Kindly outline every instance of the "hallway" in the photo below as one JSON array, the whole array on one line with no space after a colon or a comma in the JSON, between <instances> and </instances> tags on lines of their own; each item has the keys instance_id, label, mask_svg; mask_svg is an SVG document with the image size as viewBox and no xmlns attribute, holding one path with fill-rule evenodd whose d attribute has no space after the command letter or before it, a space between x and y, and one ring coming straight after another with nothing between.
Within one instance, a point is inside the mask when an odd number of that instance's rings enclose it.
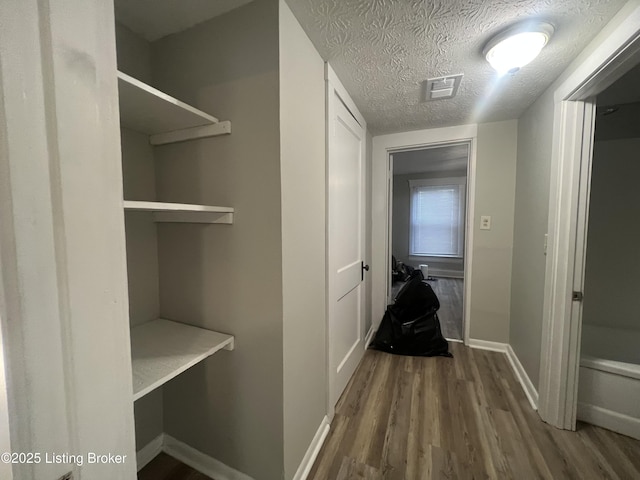
<instances>
[{"instance_id":1,"label":"hallway","mask_svg":"<svg viewBox=\"0 0 640 480\"><path fill-rule=\"evenodd\" d=\"M450 345L454 358L417 358L396 356L369 350L338 404L330 432L308 478L312 480L381 479L463 479L472 478L621 479L640 478L640 442L590 425L579 424L579 432L562 431L544 424L532 409L503 354L473 349L454 343Z\"/></svg>"}]
</instances>

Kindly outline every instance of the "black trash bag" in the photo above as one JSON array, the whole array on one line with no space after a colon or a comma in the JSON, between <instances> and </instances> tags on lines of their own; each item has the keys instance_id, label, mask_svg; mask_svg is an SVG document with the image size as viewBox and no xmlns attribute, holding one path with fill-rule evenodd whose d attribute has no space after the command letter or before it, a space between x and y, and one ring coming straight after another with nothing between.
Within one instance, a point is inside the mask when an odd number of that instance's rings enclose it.
<instances>
[{"instance_id":1,"label":"black trash bag","mask_svg":"<svg viewBox=\"0 0 640 480\"><path fill-rule=\"evenodd\" d=\"M395 303L388 306L374 339L369 348L396 354L415 356L452 356L448 350L448 344L441 331L440 324L437 314L440 304L436 295L427 283L423 282L424 278L420 270L415 270L412 274L410 280L404 285L395 298Z\"/></svg>"}]
</instances>

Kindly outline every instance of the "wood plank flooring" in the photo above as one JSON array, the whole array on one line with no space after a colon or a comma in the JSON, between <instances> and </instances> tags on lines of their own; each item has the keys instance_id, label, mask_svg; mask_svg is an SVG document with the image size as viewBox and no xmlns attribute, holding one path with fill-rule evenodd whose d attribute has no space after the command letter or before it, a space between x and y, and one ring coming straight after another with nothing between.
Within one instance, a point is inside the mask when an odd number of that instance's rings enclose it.
<instances>
[{"instance_id":1,"label":"wood plank flooring","mask_svg":"<svg viewBox=\"0 0 640 480\"><path fill-rule=\"evenodd\" d=\"M459 340L463 339L463 302L464 280L457 278L450 278L438 277L436 281L427 281L431 286L439 299L441 306L438 313L443 334L446 338Z\"/></svg>"},{"instance_id":2,"label":"wood plank flooring","mask_svg":"<svg viewBox=\"0 0 640 480\"><path fill-rule=\"evenodd\" d=\"M174 458L164 453L161 453L148 464L138 472L138 480L212 480L211 478L182 463Z\"/></svg>"},{"instance_id":3,"label":"wood plank flooring","mask_svg":"<svg viewBox=\"0 0 640 480\"><path fill-rule=\"evenodd\" d=\"M471 349L453 342L450 346L455 358L433 358L405 357L369 350L338 404L330 432L308 478L312 480L387 479L395 480L450 479L618 479L623 480L640 479L640 442L591 425L580 424L578 432L561 431L543 423L532 409L513 373L504 354Z\"/></svg>"},{"instance_id":4,"label":"wood plank flooring","mask_svg":"<svg viewBox=\"0 0 640 480\"><path fill-rule=\"evenodd\" d=\"M441 306L438 312L442 333L447 339L463 340L463 301L464 279L438 277L434 280L427 280L436 294L440 302ZM392 287L393 296L395 296L404 284L404 282L396 282Z\"/></svg>"}]
</instances>

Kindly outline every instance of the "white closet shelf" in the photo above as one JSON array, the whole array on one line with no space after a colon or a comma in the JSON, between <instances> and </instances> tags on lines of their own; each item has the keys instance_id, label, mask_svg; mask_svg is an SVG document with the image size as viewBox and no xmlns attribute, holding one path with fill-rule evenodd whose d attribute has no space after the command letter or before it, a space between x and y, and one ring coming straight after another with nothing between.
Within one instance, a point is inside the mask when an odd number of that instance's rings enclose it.
<instances>
[{"instance_id":1,"label":"white closet shelf","mask_svg":"<svg viewBox=\"0 0 640 480\"><path fill-rule=\"evenodd\" d=\"M154 213L154 222L193 223L215 223L232 224L234 209L231 207L211 206L192 204L171 203L142 201L132 201L124 200L124 209L128 211L145 211Z\"/></svg>"},{"instance_id":2,"label":"white closet shelf","mask_svg":"<svg viewBox=\"0 0 640 480\"><path fill-rule=\"evenodd\" d=\"M159 319L131 328L131 341L134 401L142 397L213 354L222 349L234 350L234 336L220 333L164 319Z\"/></svg>"},{"instance_id":3,"label":"white closet shelf","mask_svg":"<svg viewBox=\"0 0 640 480\"><path fill-rule=\"evenodd\" d=\"M118 83L121 126L150 136L150 144L159 145L219 135L231 133L231 125L229 121L221 122L215 117L170 96L122 72L118 72Z\"/></svg>"}]
</instances>

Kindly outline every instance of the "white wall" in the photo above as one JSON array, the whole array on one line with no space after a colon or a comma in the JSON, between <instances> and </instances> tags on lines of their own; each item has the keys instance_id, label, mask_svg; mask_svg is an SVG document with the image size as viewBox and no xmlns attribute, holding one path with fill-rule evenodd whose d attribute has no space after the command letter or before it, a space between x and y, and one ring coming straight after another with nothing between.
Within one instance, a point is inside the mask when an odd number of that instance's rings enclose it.
<instances>
[{"instance_id":1,"label":"white wall","mask_svg":"<svg viewBox=\"0 0 640 480\"><path fill-rule=\"evenodd\" d=\"M73 469L75 478L128 479L135 477L131 364L130 360L120 156L118 145L118 113L113 11L112 2L88 0L74 6L74 15L69 15L69 2L53 0L47 2L11 1L0 3L0 84L2 90L0 132L0 249L4 298L3 333L8 377L12 448L17 452L110 452L127 455L127 463L119 465L86 464L76 467L60 464L19 465L14 472L16 478L56 478Z\"/></svg>"},{"instance_id":2,"label":"white wall","mask_svg":"<svg viewBox=\"0 0 640 480\"><path fill-rule=\"evenodd\" d=\"M640 197L638 193L640 138L619 140L597 141L594 147L588 226L583 313L584 324L640 330L640 223Z\"/></svg>"},{"instance_id":3,"label":"white wall","mask_svg":"<svg viewBox=\"0 0 640 480\"><path fill-rule=\"evenodd\" d=\"M282 235L283 328L284 342L284 479L292 479L326 413L327 364L326 353L326 248L325 119L325 95L324 62L284 1L279 0L280 120Z\"/></svg>"}]
</instances>

